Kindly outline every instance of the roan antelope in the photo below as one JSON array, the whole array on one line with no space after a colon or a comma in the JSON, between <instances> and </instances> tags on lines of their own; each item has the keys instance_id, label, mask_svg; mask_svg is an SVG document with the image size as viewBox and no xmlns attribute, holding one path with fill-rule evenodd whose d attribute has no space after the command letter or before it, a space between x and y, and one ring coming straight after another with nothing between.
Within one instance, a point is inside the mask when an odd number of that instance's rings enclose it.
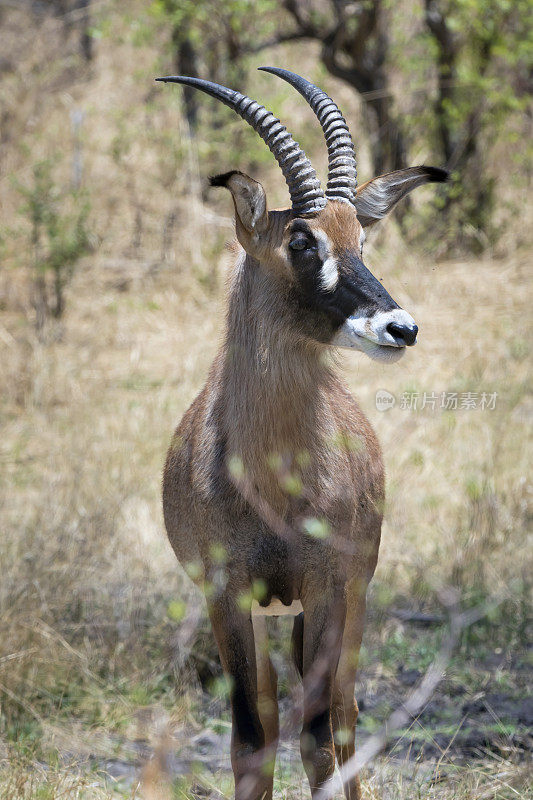
<instances>
[{"instance_id":1,"label":"roan antelope","mask_svg":"<svg viewBox=\"0 0 533 800\"><path fill-rule=\"evenodd\" d=\"M176 76L157 79L196 87L234 109L263 139L278 161L290 191L291 208L269 211L263 186L238 170L213 177L210 184L228 188L234 202L238 254L230 284L224 341L210 369L207 383L184 416L169 449L163 480L164 517L169 539L180 562L207 592L208 609L224 670L229 677L233 725L231 751L237 800L271 799L278 726L276 674L265 647L265 614L294 614L293 647L296 665L303 678L304 699L301 753L313 795L334 772L335 756L341 766L353 755L357 707L354 697L355 672L364 624L366 590L377 562L384 497L384 471L379 444L367 419L334 370L329 354L337 347L353 348L381 362L396 362L416 340L418 328L361 261L365 230L384 217L400 199L420 184L447 180L445 170L423 166L388 173L357 187L354 150L348 127L335 102L310 82L286 70L266 68L295 87L310 104L324 131L330 161L325 194L307 157L282 124L262 106L238 92L199 78ZM344 783L347 800L361 797L357 777Z\"/></svg>"}]
</instances>

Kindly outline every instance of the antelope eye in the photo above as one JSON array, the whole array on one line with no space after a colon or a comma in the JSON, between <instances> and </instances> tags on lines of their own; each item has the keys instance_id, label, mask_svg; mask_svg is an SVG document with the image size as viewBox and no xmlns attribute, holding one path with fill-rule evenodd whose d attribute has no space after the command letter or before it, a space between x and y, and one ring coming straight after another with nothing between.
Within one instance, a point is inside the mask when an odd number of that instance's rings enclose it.
<instances>
[{"instance_id":1,"label":"antelope eye","mask_svg":"<svg viewBox=\"0 0 533 800\"><path fill-rule=\"evenodd\" d=\"M301 251L311 247L309 240L305 235L301 234L292 237L289 242L289 249L296 251Z\"/></svg>"}]
</instances>

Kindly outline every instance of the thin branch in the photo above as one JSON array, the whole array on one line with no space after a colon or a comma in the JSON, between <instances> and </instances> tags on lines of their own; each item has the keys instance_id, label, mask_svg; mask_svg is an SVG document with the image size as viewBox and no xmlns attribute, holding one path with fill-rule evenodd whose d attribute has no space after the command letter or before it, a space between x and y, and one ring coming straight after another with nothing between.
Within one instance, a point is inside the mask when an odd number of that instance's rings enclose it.
<instances>
[{"instance_id":1,"label":"thin branch","mask_svg":"<svg viewBox=\"0 0 533 800\"><path fill-rule=\"evenodd\" d=\"M260 51L289 42L310 39L314 39L315 37L304 31L293 31L286 33L280 33L268 39L256 44L250 44L243 47L241 52L246 55L259 53Z\"/></svg>"},{"instance_id":2,"label":"thin branch","mask_svg":"<svg viewBox=\"0 0 533 800\"><path fill-rule=\"evenodd\" d=\"M440 591L441 600L448 607L450 618L449 632L437 656L418 685L401 706L392 713L377 733L370 737L346 763L339 769L339 776L335 775L317 792L316 800L330 800L346 784L359 774L362 768L380 753L397 730L403 727L411 718L416 716L427 703L443 678L463 631L471 625L486 616L491 610L499 605L501 600L491 605L484 603L473 609L463 613L459 612L457 593L451 590Z\"/></svg>"}]
</instances>

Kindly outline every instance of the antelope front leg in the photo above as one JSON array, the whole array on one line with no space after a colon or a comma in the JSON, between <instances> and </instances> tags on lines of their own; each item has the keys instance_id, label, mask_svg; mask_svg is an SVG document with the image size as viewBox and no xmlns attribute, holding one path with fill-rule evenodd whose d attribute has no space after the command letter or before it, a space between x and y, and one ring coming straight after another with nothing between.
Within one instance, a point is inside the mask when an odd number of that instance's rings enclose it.
<instances>
[{"instance_id":1,"label":"antelope front leg","mask_svg":"<svg viewBox=\"0 0 533 800\"><path fill-rule=\"evenodd\" d=\"M323 583L308 590L302 601L304 612L303 639L303 657L304 719L300 742L301 755L313 795L333 773L335 765L335 751L331 720L331 709L334 680L340 652L346 609L346 602L342 591L337 586L325 589Z\"/></svg>"},{"instance_id":2,"label":"antelope front leg","mask_svg":"<svg viewBox=\"0 0 533 800\"><path fill-rule=\"evenodd\" d=\"M357 665L364 627L367 581L355 577L347 586L347 611L340 655L334 685L332 712L332 724L334 732L337 760L340 768L346 764L355 753L355 731L358 714L358 708L354 693ZM362 796L359 777L355 776L343 783L346 800L361 800Z\"/></svg>"},{"instance_id":3,"label":"antelope front leg","mask_svg":"<svg viewBox=\"0 0 533 800\"><path fill-rule=\"evenodd\" d=\"M263 800L272 800L273 785L276 751L279 734L279 724L277 694L277 674L268 652L268 636L265 616L252 616L255 642L257 673L258 709L265 736L265 757L262 768L269 782L267 792Z\"/></svg>"},{"instance_id":4,"label":"antelope front leg","mask_svg":"<svg viewBox=\"0 0 533 800\"><path fill-rule=\"evenodd\" d=\"M266 775L263 762L265 758L265 737L258 710L257 677L253 627L250 613L245 613L240 609L235 596L225 593L209 603L209 614L224 670L231 683L230 697L232 713L232 729L231 758L235 781L235 800L259 800L268 794L270 788L268 775Z\"/></svg>"}]
</instances>

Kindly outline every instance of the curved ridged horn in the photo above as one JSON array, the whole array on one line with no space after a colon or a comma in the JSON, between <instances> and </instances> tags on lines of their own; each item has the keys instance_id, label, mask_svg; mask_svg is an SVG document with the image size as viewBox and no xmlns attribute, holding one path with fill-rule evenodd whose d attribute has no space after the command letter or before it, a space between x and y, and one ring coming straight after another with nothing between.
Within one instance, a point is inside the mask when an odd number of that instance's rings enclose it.
<instances>
[{"instance_id":1,"label":"curved ridged horn","mask_svg":"<svg viewBox=\"0 0 533 800\"><path fill-rule=\"evenodd\" d=\"M239 114L263 139L275 157L282 171L289 189L293 211L299 215L311 214L325 208L326 200L315 172L309 160L303 151L284 126L265 107L236 91L206 80L185 76L169 76L155 79L164 82L172 82L192 86L219 100Z\"/></svg>"},{"instance_id":2,"label":"curved ridged horn","mask_svg":"<svg viewBox=\"0 0 533 800\"><path fill-rule=\"evenodd\" d=\"M355 200L357 183L356 161L352 139L347 124L338 107L326 93L307 80L296 74L284 69L261 66L260 70L274 74L291 84L308 102L318 119L323 130L328 150L328 179L326 193L327 199L342 199L347 200L353 204Z\"/></svg>"}]
</instances>

